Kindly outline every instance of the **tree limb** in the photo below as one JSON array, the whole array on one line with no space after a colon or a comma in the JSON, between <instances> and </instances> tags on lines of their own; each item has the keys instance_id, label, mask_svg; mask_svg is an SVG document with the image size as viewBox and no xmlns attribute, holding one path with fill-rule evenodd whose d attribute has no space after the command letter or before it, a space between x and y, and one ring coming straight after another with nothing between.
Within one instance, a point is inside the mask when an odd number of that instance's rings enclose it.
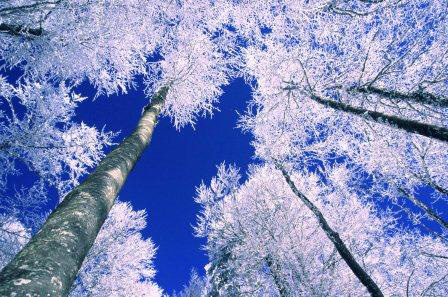
<instances>
[{"instance_id":1,"label":"tree limb","mask_svg":"<svg viewBox=\"0 0 448 297\"><path fill-rule=\"evenodd\" d=\"M352 115L359 116L378 123L387 124L390 126L398 128L407 132L417 134L445 142L448 142L448 129L443 127L422 123L417 121L404 119L396 116L390 115L375 111L372 111L362 108L355 107L348 104L327 99L325 99L319 96L312 94L310 97L313 101L336 110L342 111Z\"/></svg>"},{"instance_id":2,"label":"tree limb","mask_svg":"<svg viewBox=\"0 0 448 297\"><path fill-rule=\"evenodd\" d=\"M27 38L33 38L41 36L43 32L42 28L35 29L31 28L27 28L21 25L13 25L2 23L0 23L0 32L9 34L15 36L19 36Z\"/></svg>"},{"instance_id":3,"label":"tree limb","mask_svg":"<svg viewBox=\"0 0 448 297\"><path fill-rule=\"evenodd\" d=\"M448 222L446 221L440 216L432 209L426 205L421 201L413 195L409 193L404 189L399 187L398 190L410 201L421 209L432 219L437 222L443 227L447 230L448 230Z\"/></svg>"},{"instance_id":4,"label":"tree limb","mask_svg":"<svg viewBox=\"0 0 448 297\"><path fill-rule=\"evenodd\" d=\"M364 94L377 95L389 99L397 99L405 101L410 101L418 103L426 104L437 107L448 107L448 98L434 95L430 93L424 92L413 92L408 94L397 91L384 89L371 86L366 86L368 87L349 88L348 91L355 91Z\"/></svg>"}]
</instances>

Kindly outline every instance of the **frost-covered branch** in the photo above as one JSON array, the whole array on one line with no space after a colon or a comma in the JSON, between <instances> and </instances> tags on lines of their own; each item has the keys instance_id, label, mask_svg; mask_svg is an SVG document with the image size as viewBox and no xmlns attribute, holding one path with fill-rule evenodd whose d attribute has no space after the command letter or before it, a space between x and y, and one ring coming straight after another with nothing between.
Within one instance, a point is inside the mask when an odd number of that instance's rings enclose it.
<instances>
[{"instance_id":1,"label":"frost-covered branch","mask_svg":"<svg viewBox=\"0 0 448 297\"><path fill-rule=\"evenodd\" d=\"M388 90L371 86L361 87L349 88L348 91L353 91L358 92L364 94L379 95L388 99L402 100L430 105L436 107L448 107L448 98L444 97L436 96L430 93L422 92L424 91L419 92L405 93L393 90Z\"/></svg>"},{"instance_id":2,"label":"frost-covered branch","mask_svg":"<svg viewBox=\"0 0 448 297\"><path fill-rule=\"evenodd\" d=\"M354 107L344 103L322 98L322 97L315 95L311 95L310 98L316 102L334 109L352 114L357 116L361 116L367 119L383 124L387 124L409 132L446 142L448 142L448 128L427 124L412 120L400 118L400 117L385 114L380 112Z\"/></svg>"}]
</instances>

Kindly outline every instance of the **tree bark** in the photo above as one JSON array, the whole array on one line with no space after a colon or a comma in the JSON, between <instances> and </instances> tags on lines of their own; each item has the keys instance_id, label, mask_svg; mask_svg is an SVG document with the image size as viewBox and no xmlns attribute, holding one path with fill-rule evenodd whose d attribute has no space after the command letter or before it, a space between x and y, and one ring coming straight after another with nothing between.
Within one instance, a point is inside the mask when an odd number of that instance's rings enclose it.
<instances>
[{"instance_id":1,"label":"tree bark","mask_svg":"<svg viewBox=\"0 0 448 297\"><path fill-rule=\"evenodd\" d=\"M151 102L144 110L136 128L133 133L103 159L94 171L85 181L70 192L49 217L41 229L15 258L0 272L0 296L67 296L71 286L83 261L94 242L97 235L117 197L118 193L130 172L149 143L158 117L161 111L169 87L164 87L156 93Z\"/></svg>"},{"instance_id":2,"label":"tree bark","mask_svg":"<svg viewBox=\"0 0 448 297\"><path fill-rule=\"evenodd\" d=\"M357 116L363 117L378 123L387 124L390 126L398 128L407 132L417 134L442 141L448 142L448 129L443 127L422 123L417 121L404 119L396 116L389 115L382 113L352 106L344 103L322 98L315 95L311 95L311 99L316 102L325 106Z\"/></svg>"},{"instance_id":3,"label":"tree bark","mask_svg":"<svg viewBox=\"0 0 448 297\"><path fill-rule=\"evenodd\" d=\"M332 242L340 255L358 279L368 290L371 296L376 297L383 297L383 294L375 282L359 264L343 242L338 233L333 230L329 225L321 212L308 198L297 189L293 181L291 180L289 175L281 165L276 164L276 166L282 173L286 181L295 195L311 210L317 219L321 228Z\"/></svg>"},{"instance_id":4,"label":"tree bark","mask_svg":"<svg viewBox=\"0 0 448 297\"><path fill-rule=\"evenodd\" d=\"M39 37L43 34L43 30L41 28L37 29L29 28L24 28L23 26L17 25L13 25L2 23L0 23L0 33L2 32L15 36L19 36L27 38Z\"/></svg>"},{"instance_id":5,"label":"tree bark","mask_svg":"<svg viewBox=\"0 0 448 297\"><path fill-rule=\"evenodd\" d=\"M448 107L448 98L436 96L430 93L420 92L415 92L407 94L398 91L383 89L371 86L366 87L351 88L347 91L354 91L365 94L372 95L377 95L389 99L393 99L430 105L436 108L443 107L445 108Z\"/></svg>"}]
</instances>

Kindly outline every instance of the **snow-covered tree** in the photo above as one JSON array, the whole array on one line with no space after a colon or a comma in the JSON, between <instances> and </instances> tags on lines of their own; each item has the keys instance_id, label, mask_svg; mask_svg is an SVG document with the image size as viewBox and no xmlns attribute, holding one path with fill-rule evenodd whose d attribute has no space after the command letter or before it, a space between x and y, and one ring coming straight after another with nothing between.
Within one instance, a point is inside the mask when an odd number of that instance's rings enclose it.
<instances>
[{"instance_id":1,"label":"snow-covered tree","mask_svg":"<svg viewBox=\"0 0 448 297\"><path fill-rule=\"evenodd\" d=\"M241 1L241 11L235 14L236 25L251 45L243 50L244 63L240 66L254 90L251 112L242 120L242 126L254 133L256 155L269 162L275 160L292 162L296 167L307 166L316 161L333 162L343 159L351 160L354 175L367 174L366 183L372 183L371 194L387 198L407 211L416 223L428 220L435 222L441 229L448 230L448 219L442 211L448 203L447 159L448 114L447 103L448 77L446 59L447 38L446 5L445 1L324 1L301 2L280 0L268 5L255 1Z\"/></svg>"},{"instance_id":2,"label":"snow-covered tree","mask_svg":"<svg viewBox=\"0 0 448 297\"><path fill-rule=\"evenodd\" d=\"M75 83L87 79L102 92L110 94L119 90L126 91L132 84L133 77L146 71L146 57L151 54L164 36L164 31L163 19L166 4L156 1L103 1L75 0L63 1L59 0L49 1L19 0L0 3L0 55L5 62L4 67L18 67L24 71L26 77L35 79L50 78L64 81L68 79Z\"/></svg>"},{"instance_id":3,"label":"snow-covered tree","mask_svg":"<svg viewBox=\"0 0 448 297\"><path fill-rule=\"evenodd\" d=\"M111 144L112 133L107 133L88 126L83 123L77 123L73 121L74 112L76 107L83 98L76 94L71 92L62 84L56 87L48 83L27 83L15 85L8 83L5 77L0 76L0 160L3 165L0 170L0 243L1 265L2 269L15 256L42 224L49 206L49 190L56 189L60 197L75 186L81 176L98 163L103 156L104 147ZM20 177L24 174L34 177L30 180L21 182Z\"/></svg>"},{"instance_id":4,"label":"snow-covered tree","mask_svg":"<svg viewBox=\"0 0 448 297\"><path fill-rule=\"evenodd\" d=\"M307 296L365 296L367 291L339 255L335 247L320 227L315 215L292 191L279 170L269 164L252 168L247 181L240 185L238 171L233 167L219 167L218 174L211 182L210 187L203 184L198 188L197 200L203 207L196 230L199 236L207 237L207 250L210 260L207 269L207 278L212 292L210 296ZM448 294L446 260L448 249L446 242L430 236L401 230L393 216L379 213L376 207L352 191L347 186L347 169L337 165L331 170L330 179L323 180L319 175L308 172L291 172L291 179L300 191L306 195L322 212L328 223L339 235L358 262L376 282L385 296L443 296Z\"/></svg>"},{"instance_id":5,"label":"snow-covered tree","mask_svg":"<svg viewBox=\"0 0 448 297\"><path fill-rule=\"evenodd\" d=\"M0 56L6 62L5 67L16 66L24 72L24 77L32 82L50 81L62 81L71 86L86 78L101 92L112 93L118 90L125 91L132 83L134 75L141 74L145 79L148 97L152 98L150 104L144 109L136 130L113 151L104 158L85 182L69 193L44 224L41 230L2 272L0 290L2 294L38 292L42 294L66 294L70 287L82 262L93 242L128 174L149 142L159 113L169 115L177 127L193 122L197 115L210 114L213 108L213 104L221 93L220 86L227 83L229 67L233 58L232 34L225 26L226 18L221 9L224 5L215 5L212 0L206 4L188 0L174 2L122 1L112 5L108 2L74 1L38 2L2 4L0 34L5 40ZM157 62L147 62L151 56L156 58ZM48 253L49 244L53 249ZM54 58L56 63L49 63Z\"/></svg>"},{"instance_id":6,"label":"snow-covered tree","mask_svg":"<svg viewBox=\"0 0 448 297\"><path fill-rule=\"evenodd\" d=\"M1 106L0 121L0 161L3 165L0 171L0 211L3 216L19 218L27 227L36 228L40 223L39 217L43 215L48 202L48 189L56 189L59 195L63 195L77 184L80 177L100 161L103 156L104 147L111 144L112 133L107 133L88 126L83 123L77 123L73 121L74 112L76 107L83 98L76 94L68 92L67 88L63 85L55 87L47 83L20 84L16 86L8 83L4 77L0 77L0 102ZM17 179L24 173L31 173L35 178L27 183L19 183Z\"/></svg>"},{"instance_id":7,"label":"snow-covered tree","mask_svg":"<svg viewBox=\"0 0 448 297\"><path fill-rule=\"evenodd\" d=\"M234 27L247 42L240 68L253 88L252 107L240 125L254 134L256 155L269 164L284 164L292 170L290 186L296 184L300 194L309 198L336 231L362 268L372 277L384 294L444 295L446 270L437 270L446 257L446 239L447 218L443 210L447 203L448 184L444 173L447 168L447 92L448 80L446 62L446 3L442 1L279 1L267 2L261 1L239 1L233 15ZM263 207L278 209L276 187L284 187L292 194L284 180L272 180L278 170L268 166L266 178L243 198L242 189L231 195L226 184L234 184L235 173L221 174L231 176L220 182L214 181L210 189L201 188L198 200L206 205L198 233L209 238L210 264L207 271L213 295L323 295L328 294L337 296L356 294L365 289L339 257L337 262L345 269L334 274L348 277L345 285L330 284L331 272L318 269L322 274L320 278L308 271L296 273L283 269L281 258L291 250L299 253L307 250L305 244L316 249L326 242L335 258L340 255L316 220L316 214L309 213L305 221L312 221L313 232L323 236L317 241L310 236L302 245L290 244L273 257L267 246L282 247L282 242L275 241L276 236L293 241L298 235L287 229L289 225L304 226L290 217L278 223L272 213L264 214ZM414 222L425 225L427 219L439 224L442 238L434 238L398 225L396 214L385 218L376 216L374 197L387 198L406 211ZM346 208L347 197L361 201L357 210L364 218L350 212L346 221L336 215ZM346 181L342 189L329 188L334 172L333 167L345 168L337 179L344 177ZM254 206L239 201L254 201L257 192L266 187L265 200ZM364 241L377 241L366 253L354 249ZM309 262L291 254L287 267ZM309 285L308 290L290 282L312 275L312 280L302 280L302 286ZM307 189L299 184L309 179L320 180ZM400 250L395 258L383 256L390 250ZM427 254L439 255L437 264L427 259ZM308 255L320 255L320 261L329 257L316 250ZM215 215L210 205L214 205L218 217L205 224L207 219ZM424 251L432 247L440 248L440 254ZM412 254L415 261L410 264L402 260ZM428 274L440 277L425 283ZM256 179L253 174L243 189ZM356 228L363 230L364 236L355 232ZM323 283L313 284L313 279L319 279ZM383 257L381 264L373 259ZM270 245L264 238L274 239ZM402 288L404 278L410 280ZM345 235L342 226L349 226ZM253 216L249 215L247 209L252 209ZM245 206L233 207L240 203Z\"/></svg>"},{"instance_id":8,"label":"snow-covered tree","mask_svg":"<svg viewBox=\"0 0 448 297\"><path fill-rule=\"evenodd\" d=\"M105 158L85 182L70 192L25 249L0 274L2 294L66 294L130 171L149 142L159 114L170 116L176 128L193 123L198 115L210 114L230 75L244 75L253 88L252 110L241 121L242 127L253 132L256 155L268 164L276 162L290 169L292 179L322 179L308 189L296 182L298 189L313 201L345 241L374 239L379 248L364 253L349 248L362 266L386 294L390 292L383 279L395 279L385 272L404 265L391 259L379 260L387 249L413 248L423 242L434 244L434 251L424 252L437 256L414 265L442 277L436 265L444 246L436 239L393 229L398 235L390 237L382 218L372 217L373 207L364 200L357 209L373 221L366 227L367 218L357 218L355 229L360 227L367 236L338 230L351 223L336 215L349 197L363 196L388 198L406 211L416 223L429 219L446 229L446 215L439 211L448 201L447 157L448 124L447 119L447 4L439 0L400 1L329 0L307 1L196 1L190 0L168 1L42 1L18 0L0 3L0 58L5 69L15 68L22 72L25 88L36 84L68 89L86 79L101 93L111 94L134 87L135 76L143 76L150 104L145 108L135 131ZM217 228L231 215L224 211L224 219L209 228L218 230L210 239L209 294L292 294L297 289L312 295L320 292L343 293L350 288L363 289L352 273L339 261L328 268L319 264L324 259L334 259L337 254L300 243L307 255L322 255L308 268L299 267L300 261L292 261L291 268L305 273L297 274L283 267L282 257L289 253L268 250L269 243L256 238L263 230L254 229L252 254L244 253L244 232L228 239L225 230ZM347 181L343 188L348 194L331 196L333 200L321 198L335 189L328 189L335 166L343 166ZM417 279L416 292L438 290L444 279L428 284L406 266L409 287ZM321 278L301 279L305 276L333 270L341 274L344 285L331 287ZM209 198L218 201L237 196L216 182L220 198ZM303 234L317 234L316 242L329 242L321 229L304 229ZM265 183L288 189L283 179ZM302 215L312 222L314 217L303 208ZM417 252L412 252L416 262L424 258ZM420 195L421 189L431 189L431 194ZM230 189L241 187L232 181ZM245 209L234 208L244 214Z\"/></svg>"},{"instance_id":9,"label":"snow-covered tree","mask_svg":"<svg viewBox=\"0 0 448 297\"><path fill-rule=\"evenodd\" d=\"M207 294L207 279L203 277L199 276L195 270L192 270L189 282L188 284L184 286L183 290L178 293L174 292L173 297L193 297L206 296Z\"/></svg>"},{"instance_id":10,"label":"snow-covered tree","mask_svg":"<svg viewBox=\"0 0 448 297\"><path fill-rule=\"evenodd\" d=\"M29 230L26 229L20 221L13 217L5 215L1 215L0 218L1 227L0 230L0 269L4 267L20 250L26 243L29 240L30 236Z\"/></svg>"}]
</instances>

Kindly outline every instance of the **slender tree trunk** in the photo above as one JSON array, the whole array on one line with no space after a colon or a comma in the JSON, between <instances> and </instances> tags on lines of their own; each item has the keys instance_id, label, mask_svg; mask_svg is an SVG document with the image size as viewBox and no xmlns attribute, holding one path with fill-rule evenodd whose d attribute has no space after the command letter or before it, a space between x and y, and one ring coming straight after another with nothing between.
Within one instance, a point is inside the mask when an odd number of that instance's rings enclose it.
<instances>
[{"instance_id":1,"label":"slender tree trunk","mask_svg":"<svg viewBox=\"0 0 448 297\"><path fill-rule=\"evenodd\" d=\"M448 196L448 189L441 186L433 181L430 177L426 177L421 175L414 174L415 178L416 177L425 183L432 187L441 194L446 195Z\"/></svg>"},{"instance_id":2,"label":"slender tree trunk","mask_svg":"<svg viewBox=\"0 0 448 297\"><path fill-rule=\"evenodd\" d=\"M340 255L358 279L367 289L372 297L382 297L383 295L381 291L375 282L359 264L343 242L338 233L333 230L329 225L321 212L307 197L298 190L289 175L281 165L277 164L275 165L282 173L286 181L295 195L311 210L317 219L321 228L332 242Z\"/></svg>"},{"instance_id":3,"label":"slender tree trunk","mask_svg":"<svg viewBox=\"0 0 448 297\"><path fill-rule=\"evenodd\" d=\"M134 132L102 160L92 174L80 185L70 192L49 217L41 229L15 258L0 272L0 296L63 296L67 295L81 265L95 239L128 175L150 141L158 116L161 111L168 89L164 86L154 97L151 102L144 110L141 118Z\"/></svg>"},{"instance_id":4,"label":"slender tree trunk","mask_svg":"<svg viewBox=\"0 0 448 297\"><path fill-rule=\"evenodd\" d=\"M404 101L412 102L429 105L435 108L444 107L448 107L448 98L436 96L432 94L428 93L420 92L415 92L407 94L392 90L383 89L371 86L366 87L351 88L347 91L355 91L360 93L372 95L377 95L389 99L394 99Z\"/></svg>"},{"instance_id":5,"label":"slender tree trunk","mask_svg":"<svg viewBox=\"0 0 448 297\"><path fill-rule=\"evenodd\" d=\"M417 134L446 142L448 142L448 129L443 127L422 123L417 121L404 119L396 116L388 115L382 113L352 106L344 103L322 98L315 95L311 95L312 100L325 106L357 116L363 117L378 123L385 124L395 127L408 132Z\"/></svg>"}]
</instances>

